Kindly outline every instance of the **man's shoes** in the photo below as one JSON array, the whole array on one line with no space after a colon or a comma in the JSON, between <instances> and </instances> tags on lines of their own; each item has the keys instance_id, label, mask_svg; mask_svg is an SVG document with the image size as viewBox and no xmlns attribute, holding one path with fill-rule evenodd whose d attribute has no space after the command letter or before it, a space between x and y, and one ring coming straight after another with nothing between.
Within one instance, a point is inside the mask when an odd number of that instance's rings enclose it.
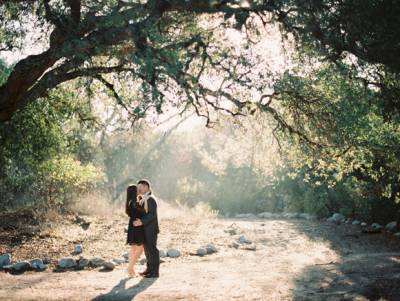
<instances>
[{"instance_id":1,"label":"man's shoes","mask_svg":"<svg viewBox=\"0 0 400 301\"><path fill-rule=\"evenodd\" d=\"M139 272L139 275L144 276L150 273L151 273L151 271L147 269L145 271L141 272Z\"/></svg>"},{"instance_id":2,"label":"man's shoes","mask_svg":"<svg viewBox=\"0 0 400 301\"><path fill-rule=\"evenodd\" d=\"M157 278L159 277L159 273L150 272L150 273L144 275L145 278Z\"/></svg>"}]
</instances>

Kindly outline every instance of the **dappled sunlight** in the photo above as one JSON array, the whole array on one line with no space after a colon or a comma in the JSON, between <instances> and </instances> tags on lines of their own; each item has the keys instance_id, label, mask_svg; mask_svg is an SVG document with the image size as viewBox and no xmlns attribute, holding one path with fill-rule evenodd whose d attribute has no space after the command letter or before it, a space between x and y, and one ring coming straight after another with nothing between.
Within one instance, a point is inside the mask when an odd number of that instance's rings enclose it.
<instances>
[{"instance_id":1,"label":"dappled sunlight","mask_svg":"<svg viewBox=\"0 0 400 301\"><path fill-rule=\"evenodd\" d=\"M341 225L337 226L327 223L321 223L316 227L310 227L301 223L294 223L296 229L313 241L323 242L328 248L328 256L313 264L305 266L293 283L295 300L376 300L381 297L385 300L397 300L399 293L399 287L395 285L400 266L399 262L400 256L400 244L390 236L385 237L362 235L357 227Z\"/></svg>"},{"instance_id":2,"label":"dappled sunlight","mask_svg":"<svg viewBox=\"0 0 400 301\"><path fill-rule=\"evenodd\" d=\"M144 1L138 0L0 0L0 300L79 300L319 301L400 301L400 18L400 1L352 0L331 1L193 0Z\"/></svg>"}]
</instances>

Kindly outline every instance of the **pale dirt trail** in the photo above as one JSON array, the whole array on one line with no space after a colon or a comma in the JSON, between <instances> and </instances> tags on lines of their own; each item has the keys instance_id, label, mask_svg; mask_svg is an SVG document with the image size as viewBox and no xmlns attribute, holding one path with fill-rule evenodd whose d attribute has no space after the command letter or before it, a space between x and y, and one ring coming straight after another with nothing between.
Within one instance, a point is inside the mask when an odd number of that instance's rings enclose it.
<instances>
[{"instance_id":1,"label":"pale dirt trail","mask_svg":"<svg viewBox=\"0 0 400 301\"><path fill-rule=\"evenodd\" d=\"M0 300L225 300L379 300L400 300L400 241L389 234L361 234L359 227L348 225L338 226L324 222L300 220L222 219L187 217L178 213L165 215L160 221L161 231L158 243L161 250L172 246L182 251L181 258L162 258L159 279L136 278L127 280L125 272L126 264L118 266L113 271L103 272L98 269L55 273L51 268L44 272L26 272L20 275L13 275L0 272ZM110 258L120 257L126 250L124 228L127 222L122 214L102 219L93 219L90 228L85 231L75 224L66 222L48 236L61 253L56 256L68 256L66 249L71 250L76 242L82 242L85 257L99 256ZM228 246L240 234L256 242L256 251L236 249ZM219 249L218 253L200 257L189 255L201 245L212 242ZM37 241L27 243L24 249L29 258L40 255L40 245ZM238 234L234 235L224 232L234 222L238 227ZM137 272L145 267L137 264Z\"/></svg>"}]
</instances>

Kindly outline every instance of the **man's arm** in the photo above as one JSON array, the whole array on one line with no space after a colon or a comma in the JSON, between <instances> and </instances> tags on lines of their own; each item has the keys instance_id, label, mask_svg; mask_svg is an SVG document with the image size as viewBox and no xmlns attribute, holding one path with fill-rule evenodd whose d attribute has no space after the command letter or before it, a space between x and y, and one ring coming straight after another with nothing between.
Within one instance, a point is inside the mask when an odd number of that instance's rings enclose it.
<instances>
[{"instance_id":1,"label":"man's arm","mask_svg":"<svg viewBox=\"0 0 400 301\"><path fill-rule=\"evenodd\" d=\"M144 226L146 225L155 219L156 215L156 211L157 207L155 200L152 198L150 198L147 200L148 204L148 211L141 219L142 223Z\"/></svg>"}]
</instances>

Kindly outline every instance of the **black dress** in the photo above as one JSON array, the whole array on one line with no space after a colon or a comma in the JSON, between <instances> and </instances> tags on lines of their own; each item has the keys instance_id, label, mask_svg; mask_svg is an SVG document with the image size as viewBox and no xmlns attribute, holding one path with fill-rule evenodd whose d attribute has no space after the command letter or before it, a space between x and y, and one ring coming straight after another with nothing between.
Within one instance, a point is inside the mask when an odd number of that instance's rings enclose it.
<instances>
[{"instance_id":1,"label":"black dress","mask_svg":"<svg viewBox=\"0 0 400 301\"><path fill-rule=\"evenodd\" d=\"M135 200L131 200L129 204L129 217L130 215L129 221L127 237L127 241L126 243L130 245L135 244L139 244L137 245L143 244L144 240L144 226L133 226L133 221L137 218L141 219L143 215L145 212L144 207L138 204Z\"/></svg>"}]
</instances>

